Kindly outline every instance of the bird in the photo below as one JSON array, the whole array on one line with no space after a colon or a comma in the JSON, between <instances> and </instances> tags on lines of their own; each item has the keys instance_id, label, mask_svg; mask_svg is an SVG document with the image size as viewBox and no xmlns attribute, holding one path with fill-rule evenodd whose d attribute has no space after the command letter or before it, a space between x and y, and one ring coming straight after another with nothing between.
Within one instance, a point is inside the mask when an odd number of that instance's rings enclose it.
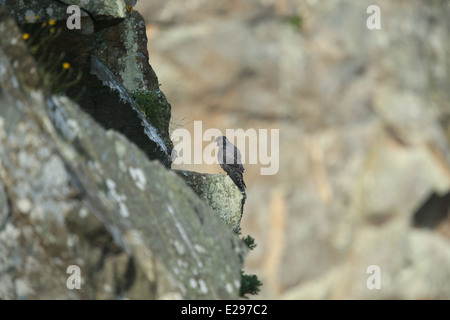
<instances>
[{"instance_id":1,"label":"bird","mask_svg":"<svg viewBox=\"0 0 450 320\"><path fill-rule=\"evenodd\" d=\"M224 136L218 136L215 140L219 148L217 153L218 161L221 167L228 175L239 189L244 196L246 192L246 187L245 183L243 179L244 168L242 164L241 158L241 154L238 148L234 145Z\"/></svg>"}]
</instances>

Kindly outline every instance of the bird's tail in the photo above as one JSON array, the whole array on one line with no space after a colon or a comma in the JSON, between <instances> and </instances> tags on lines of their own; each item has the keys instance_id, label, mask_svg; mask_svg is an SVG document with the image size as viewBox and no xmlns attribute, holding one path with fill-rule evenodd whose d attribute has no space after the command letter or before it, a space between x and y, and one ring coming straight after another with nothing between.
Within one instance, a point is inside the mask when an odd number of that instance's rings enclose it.
<instances>
[{"instance_id":1,"label":"bird's tail","mask_svg":"<svg viewBox=\"0 0 450 320\"><path fill-rule=\"evenodd\" d=\"M234 182L241 192L241 193L245 193L246 189L246 187L245 182L244 182L242 173L236 171L233 171L229 172L229 175L233 182Z\"/></svg>"}]
</instances>

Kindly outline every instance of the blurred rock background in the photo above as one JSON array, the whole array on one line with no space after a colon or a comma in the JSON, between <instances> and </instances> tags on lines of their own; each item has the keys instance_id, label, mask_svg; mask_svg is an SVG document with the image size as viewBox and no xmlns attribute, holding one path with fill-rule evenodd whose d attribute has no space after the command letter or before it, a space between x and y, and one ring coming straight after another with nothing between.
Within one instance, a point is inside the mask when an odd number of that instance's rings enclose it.
<instances>
[{"instance_id":1,"label":"blurred rock background","mask_svg":"<svg viewBox=\"0 0 450 320\"><path fill-rule=\"evenodd\" d=\"M246 261L245 272L257 274L263 283L259 298L270 299L396 298L419 299L450 298L450 147L449 62L450 5L448 1L437 1L260 0L207 1L203 0L141 0L135 7L146 19L150 62L172 107L172 130L181 127L193 131L193 121L201 119L204 128L280 129L280 171L272 176L259 175L260 165L246 165L245 179L248 187L248 196L242 223L243 235L250 234L259 246L250 253ZM366 25L368 5L378 5L381 10L381 30L369 30ZM366 284L371 274L366 271L373 264L381 270L381 289L369 290ZM218 165L181 167L215 174L221 170Z\"/></svg>"}]
</instances>

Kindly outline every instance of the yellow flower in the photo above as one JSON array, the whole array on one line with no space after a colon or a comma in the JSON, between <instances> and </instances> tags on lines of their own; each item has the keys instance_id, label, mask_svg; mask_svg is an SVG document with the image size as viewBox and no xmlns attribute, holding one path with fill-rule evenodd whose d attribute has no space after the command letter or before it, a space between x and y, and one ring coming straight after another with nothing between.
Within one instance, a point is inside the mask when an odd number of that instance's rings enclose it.
<instances>
[{"instance_id":1,"label":"yellow flower","mask_svg":"<svg viewBox=\"0 0 450 320\"><path fill-rule=\"evenodd\" d=\"M25 40L29 39L30 35L28 33L24 33L22 36L23 39Z\"/></svg>"},{"instance_id":2,"label":"yellow flower","mask_svg":"<svg viewBox=\"0 0 450 320\"><path fill-rule=\"evenodd\" d=\"M49 33L54 33L55 32L55 28L53 27L52 28L51 27L49 31L51 32Z\"/></svg>"},{"instance_id":3,"label":"yellow flower","mask_svg":"<svg viewBox=\"0 0 450 320\"><path fill-rule=\"evenodd\" d=\"M42 23L42 27L46 27L47 25L47 21L45 21Z\"/></svg>"},{"instance_id":4,"label":"yellow flower","mask_svg":"<svg viewBox=\"0 0 450 320\"><path fill-rule=\"evenodd\" d=\"M70 67L70 63L66 62L65 61L62 65L63 68L65 69L69 69Z\"/></svg>"},{"instance_id":5,"label":"yellow flower","mask_svg":"<svg viewBox=\"0 0 450 320\"><path fill-rule=\"evenodd\" d=\"M35 22L37 19L38 21L39 15L35 14L34 18Z\"/></svg>"},{"instance_id":6,"label":"yellow flower","mask_svg":"<svg viewBox=\"0 0 450 320\"><path fill-rule=\"evenodd\" d=\"M52 19L50 19L48 23L49 23L50 26L52 26L56 24L56 21Z\"/></svg>"}]
</instances>

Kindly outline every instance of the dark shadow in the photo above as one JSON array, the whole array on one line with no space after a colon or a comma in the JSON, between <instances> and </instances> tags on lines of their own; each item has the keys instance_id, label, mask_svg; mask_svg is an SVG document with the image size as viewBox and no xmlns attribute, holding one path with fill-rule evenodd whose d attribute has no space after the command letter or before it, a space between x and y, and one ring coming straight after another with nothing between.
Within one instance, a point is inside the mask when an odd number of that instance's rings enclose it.
<instances>
[{"instance_id":1,"label":"dark shadow","mask_svg":"<svg viewBox=\"0 0 450 320\"><path fill-rule=\"evenodd\" d=\"M422 205L415 213L413 216L413 223L412 223L414 227L423 228L433 229L435 228L450 215L450 193L440 196L435 193L433 193Z\"/></svg>"}]
</instances>

